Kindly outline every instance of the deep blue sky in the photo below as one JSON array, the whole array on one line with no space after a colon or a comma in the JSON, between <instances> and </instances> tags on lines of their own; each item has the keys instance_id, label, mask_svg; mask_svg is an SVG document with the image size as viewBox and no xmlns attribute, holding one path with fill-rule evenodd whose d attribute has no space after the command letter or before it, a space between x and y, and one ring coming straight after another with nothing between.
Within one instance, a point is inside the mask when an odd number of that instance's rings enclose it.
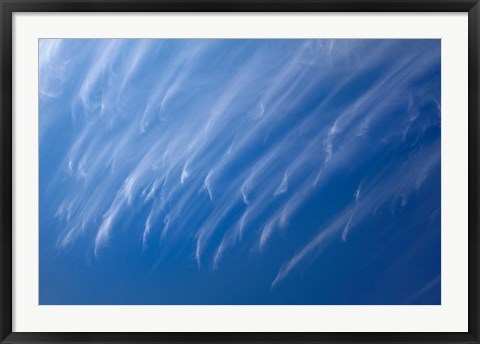
<instances>
[{"instance_id":1,"label":"deep blue sky","mask_svg":"<svg viewBox=\"0 0 480 344\"><path fill-rule=\"evenodd\" d=\"M441 115L440 40L109 40L45 40L39 40L40 234L40 304L348 304L440 304Z\"/></svg>"}]
</instances>

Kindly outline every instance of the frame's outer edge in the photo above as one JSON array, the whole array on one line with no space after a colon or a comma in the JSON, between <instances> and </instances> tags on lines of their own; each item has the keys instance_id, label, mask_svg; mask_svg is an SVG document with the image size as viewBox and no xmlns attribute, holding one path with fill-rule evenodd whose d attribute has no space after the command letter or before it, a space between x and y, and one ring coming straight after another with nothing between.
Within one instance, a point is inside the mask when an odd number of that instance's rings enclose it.
<instances>
[{"instance_id":1,"label":"frame's outer edge","mask_svg":"<svg viewBox=\"0 0 480 344\"><path fill-rule=\"evenodd\" d=\"M479 314L480 308L480 275L479 271L480 263L480 237L479 233L480 217L480 171L479 167L480 141L480 104L479 100L480 92L480 21L480 3L477 2L469 11L468 26L468 69L468 78L469 98L468 102L469 112L469 216L469 285L469 312L468 316L469 320L469 332L478 344L480 341L479 335L480 327L480 318Z\"/></svg>"},{"instance_id":2,"label":"frame's outer edge","mask_svg":"<svg viewBox=\"0 0 480 344\"><path fill-rule=\"evenodd\" d=\"M157 11L162 12L307 12L311 11L338 12L434 12L469 11L479 0L229 0L112 0L0 0L7 4L14 4L14 11L25 12L143 12Z\"/></svg>"},{"instance_id":3,"label":"frame's outer edge","mask_svg":"<svg viewBox=\"0 0 480 344\"><path fill-rule=\"evenodd\" d=\"M466 343L480 343L480 296L480 276L479 272L480 246L479 226L480 222L480 171L479 167L480 141L480 67L480 5L478 0L390 0L299 0L297 4L291 0L235 0L230 3L225 0L143 0L136 2L129 0L75 0L71 2L64 0L0 0L0 21L1 25L0 48L0 145L0 330L0 343L7 343L68 343L80 342L99 343L152 343L160 341L164 343L197 342L223 342L228 341L240 343L309 342L353 342ZM469 45L468 57L469 75L468 85L469 89L469 222L469 333L328 333L318 334L306 333L303 339L295 338L295 334L241 333L222 334L194 333L175 334L167 333L12 333L12 218L12 169L13 121L12 104L12 14L17 11L42 12L50 11L55 12L71 12L176 11L268 11L269 7L273 11L350 11L354 12L411 11L469 11L468 23Z\"/></svg>"},{"instance_id":4,"label":"frame's outer edge","mask_svg":"<svg viewBox=\"0 0 480 344\"><path fill-rule=\"evenodd\" d=\"M4 340L6 336L12 332L12 220L12 106L12 56L11 52L12 40L12 16L10 11L6 9L7 4L2 1L0 4L0 20L2 23L2 31L0 39L0 67L0 104L2 112L0 118L0 140L1 144L0 151L0 222L1 229L0 238L0 324L0 340Z\"/></svg>"}]
</instances>

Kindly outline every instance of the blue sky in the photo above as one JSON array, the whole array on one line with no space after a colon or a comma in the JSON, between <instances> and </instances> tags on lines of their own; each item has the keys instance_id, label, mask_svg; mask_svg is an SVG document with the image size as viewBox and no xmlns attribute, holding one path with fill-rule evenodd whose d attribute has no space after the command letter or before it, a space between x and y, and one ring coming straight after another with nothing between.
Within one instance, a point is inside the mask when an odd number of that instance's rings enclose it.
<instances>
[{"instance_id":1,"label":"blue sky","mask_svg":"<svg viewBox=\"0 0 480 344\"><path fill-rule=\"evenodd\" d=\"M440 40L248 40L198 39L194 40L44 39L39 41L39 78L40 304L82 304L301 305L440 304L441 182Z\"/></svg>"}]
</instances>

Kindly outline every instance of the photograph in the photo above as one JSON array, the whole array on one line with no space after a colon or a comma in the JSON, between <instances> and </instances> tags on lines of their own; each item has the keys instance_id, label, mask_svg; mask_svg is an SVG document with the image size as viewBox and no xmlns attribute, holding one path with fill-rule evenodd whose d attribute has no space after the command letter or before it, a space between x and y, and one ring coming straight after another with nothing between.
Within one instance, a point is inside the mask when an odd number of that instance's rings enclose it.
<instances>
[{"instance_id":1,"label":"photograph","mask_svg":"<svg viewBox=\"0 0 480 344\"><path fill-rule=\"evenodd\" d=\"M278 305L442 305L441 241L442 178L441 39L165 38L39 38L38 43L38 238L38 305Z\"/></svg>"}]
</instances>

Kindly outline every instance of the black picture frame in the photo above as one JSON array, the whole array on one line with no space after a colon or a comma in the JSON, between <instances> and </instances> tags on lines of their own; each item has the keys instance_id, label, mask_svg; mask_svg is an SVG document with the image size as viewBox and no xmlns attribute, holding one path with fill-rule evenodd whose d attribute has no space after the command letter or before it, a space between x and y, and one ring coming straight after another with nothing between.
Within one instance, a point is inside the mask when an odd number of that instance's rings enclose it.
<instances>
[{"instance_id":1,"label":"black picture frame","mask_svg":"<svg viewBox=\"0 0 480 344\"><path fill-rule=\"evenodd\" d=\"M209 342L266 343L328 342L337 343L381 342L412 343L480 343L479 290L479 213L479 175L480 111L479 103L480 81L479 59L480 5L478 0L299 0L139 0L73 0L0 0L1 36L0 102L1 106L0 127L1 150L0 154L0 343L136 343L179 343ZM12 332L12 196L12 116L12 17L14 12L186 12L194 12L468 12L468 175L469 198L468 203L468 238L468 332L462 333L386 333L382 332L342 333L143 333L104 332L90 333L86 332L76 333L47 332L31 333Z\"/></svg>"}]
</instances>

